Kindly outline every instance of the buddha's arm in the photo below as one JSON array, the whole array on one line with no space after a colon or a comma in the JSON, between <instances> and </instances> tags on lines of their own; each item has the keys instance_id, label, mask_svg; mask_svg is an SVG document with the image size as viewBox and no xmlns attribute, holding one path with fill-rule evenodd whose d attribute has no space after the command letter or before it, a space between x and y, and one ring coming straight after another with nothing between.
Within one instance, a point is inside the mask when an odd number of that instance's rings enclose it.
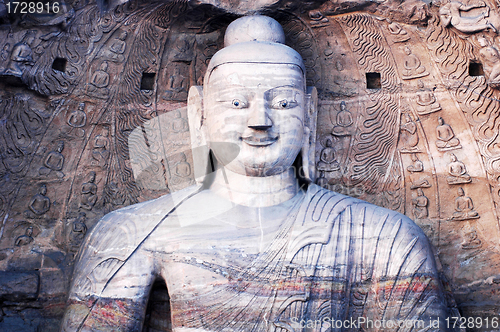
<instances>
[{"instance_id":1,"label":"buddha's arm","mask_svg":"<svg viewBox=\"0 0 500 332\"><path fill-rule=\"evenodd\" d=\"M391 238L387 266L387 271L380 284L378 297L385 308L383 318L387 320L400 321L424 325L430 327L429 331L447 331L445 320L449 315L449 307L445 298L430 244L420 228L405 216L399 215L402 219L399 227L397 223L390 231L395 236ZM441 323L435 324L436 320Z\"/></svg>"},{"instance_id":2,"label":"buddha's arm","mask_svg":"<svg viewBox=\"0 0 500 332\"><path fill-rule=\"evenodd\" d=\"M155 279L153 258L140 248L133 239L133 233L124 234L124 231L133 231L133 222L127 221L116 223L117 217L124 217L116 213L112 213L101 220L84 243L75 270L67 307L62 326L61 331L65 332L88 331L141 331L143 322L150 288ZM109 231L105 234L101 234L105 230Z\"/></svg>"}]
</instances>

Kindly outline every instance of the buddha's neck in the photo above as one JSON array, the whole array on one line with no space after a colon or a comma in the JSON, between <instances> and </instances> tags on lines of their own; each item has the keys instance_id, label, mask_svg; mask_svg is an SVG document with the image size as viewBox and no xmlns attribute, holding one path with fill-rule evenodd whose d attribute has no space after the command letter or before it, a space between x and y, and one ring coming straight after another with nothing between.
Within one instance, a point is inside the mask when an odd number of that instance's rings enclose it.
<instances>
[{"instance_id":1,"label":"buddha's neck","mask_svg":"<svg viewBox=\"0 0 500 332\"><path fill-rule=\"evenodd\" d=\"M214 193L227 199L236 204L254 207L263 207L276 205L284 202L294 197L297 193L299 188L297 179L293 167L287 171L277 175L262 177L257 177L247 176L235 173L223 168L217 171L213 182L210 188Z\"/></svg>"}]
</instances>

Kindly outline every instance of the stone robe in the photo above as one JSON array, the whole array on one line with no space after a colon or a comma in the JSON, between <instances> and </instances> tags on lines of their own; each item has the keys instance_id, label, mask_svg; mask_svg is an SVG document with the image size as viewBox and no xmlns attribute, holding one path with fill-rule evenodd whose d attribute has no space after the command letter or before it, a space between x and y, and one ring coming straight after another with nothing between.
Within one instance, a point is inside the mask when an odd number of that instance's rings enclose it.
<instances>
[{"instance_id":1,"label":"stone robe","mask_svg":"<svg viewBox=\"0 0 500 332\"><path fill-rule=\"evenodd\" d=\"M309 184L308 190L299 192L293 199L273 207L257 208L235 205L205 190L193 187L147 202L124 208L106 215L89 234L80 252L63 326L64 331L141 331L149 292L154 281L163 277L169 290L173 332L228 331L446 331L447 305L443 295L430 245L420 228L404 215ZM210 212L198 210L201 205L220 207Z\"/></svg>"}]
</instances>

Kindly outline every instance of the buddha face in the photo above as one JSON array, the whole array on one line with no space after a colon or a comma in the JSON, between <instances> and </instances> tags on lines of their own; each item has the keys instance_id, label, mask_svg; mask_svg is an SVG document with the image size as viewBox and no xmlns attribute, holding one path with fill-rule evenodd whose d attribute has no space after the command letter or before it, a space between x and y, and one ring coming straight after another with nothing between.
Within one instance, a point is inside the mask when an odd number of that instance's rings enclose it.
<instances>
[{"instance_id":1,"label":"buddha face","mask_svg":"<svg viewBox=\"0 0 500 332\"><path fill-rule=\"evenodd\" d=\"M255 63L227 63L217 67L212 73L205 88L204 109L204 125L208 143L218 161L222 163L229 171L248 176L268 176L281 173L291 166L302 147L304 136L305 84L302 70L296 65ZM227 150L227 145L213 143L235 143L240 149L235 159L234 154Z\"/></svg>"}]
</instances>

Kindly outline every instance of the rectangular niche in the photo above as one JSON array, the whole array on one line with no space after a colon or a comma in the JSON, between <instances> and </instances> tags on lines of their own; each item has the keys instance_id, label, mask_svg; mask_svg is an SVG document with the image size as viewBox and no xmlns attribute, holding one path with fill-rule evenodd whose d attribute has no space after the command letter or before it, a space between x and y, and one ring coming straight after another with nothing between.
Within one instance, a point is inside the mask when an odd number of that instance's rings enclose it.
<instances>
[{"instance_id":1,"label":"rectangular niche","mask_svg":"<svg viewBox=\"0 0 500 332\"><path fill-rule=\"evenodd\" d=\"M148 73L144 72L142 76L140 89L143 90L154 90L155 78L156 73Z\"/></svg>"},{"instance_id":2,"label":"rectangular niche","mask_svg":"<svg viewBox=\"0 0 500 332\"><path fill-rule=\"evenodd\" d=\"M484 76L484 73L482 63L475 61L470 61L469 64L469 75L472 76Z\"/></svg>"},{"instance_id":3,"label":"rectangular niche","mask_svg":"<svg viewBox=\"0 0 500 332\"><path fill-rule=\"evenodd\" d=\"M56 57L53 62L52 67L52 69L57 70L55 71L65 72L67 63L67 59L64 58Z\"/></svg>"},{"instance_id":4,"label":"rectangular niche","mask_svg":"<svg viewBox=\"0 0 500 332\"><path fill-rule=\"evenodd\" d=\"M366 81L367 85L366 88L369 89L381 89L381 77L380 73L374 72L368 72L370 73L366 73Z\"/></svg>"}]
</instances>

